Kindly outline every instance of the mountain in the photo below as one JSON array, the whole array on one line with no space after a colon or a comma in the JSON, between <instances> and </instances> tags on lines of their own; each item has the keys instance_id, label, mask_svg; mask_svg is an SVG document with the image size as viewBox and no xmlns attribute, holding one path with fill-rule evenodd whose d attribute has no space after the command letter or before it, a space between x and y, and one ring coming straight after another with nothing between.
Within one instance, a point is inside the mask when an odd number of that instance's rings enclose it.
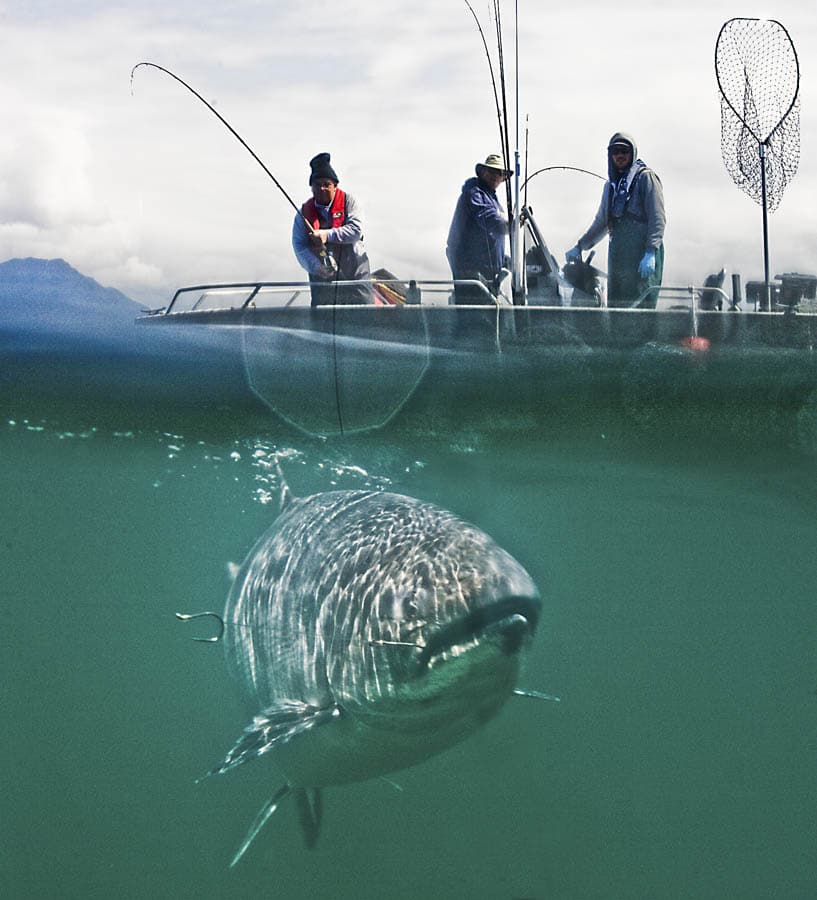
<instances>
[{"instance_id":1,"label":"mountain","mask_svg":"<svg viewBox=\"0 0 817 900\"><path fill-rule=\"evenodd\" d=\"M34 409L60 416L70 415L72 423L88 416L96 425L104 408L118 422L128 408L141 421L170 408L175 422L180 409L191 408L193 416L216 407L239 410L261 406L248 385L241 344L232 330L137 324L135 320L145 308L117 290L103 286L60 259L27 259L12 259L0 265L0 411L13 416L29 416Z\"/></svg>"},{"instance_id":2,"label":"mountain","mask_svg":"<svg viewBox=\"0 0 817 900\"><path fill-rule=\"evenodd\" d=\"M102 286L93 279L85 276L61 259L45 259L28 258L10 260L0 264L0 332L19 334L65 336L96 338L121 332L123 327L130 329L143 307L116 289Z\"/></svg>"}]
</instances>

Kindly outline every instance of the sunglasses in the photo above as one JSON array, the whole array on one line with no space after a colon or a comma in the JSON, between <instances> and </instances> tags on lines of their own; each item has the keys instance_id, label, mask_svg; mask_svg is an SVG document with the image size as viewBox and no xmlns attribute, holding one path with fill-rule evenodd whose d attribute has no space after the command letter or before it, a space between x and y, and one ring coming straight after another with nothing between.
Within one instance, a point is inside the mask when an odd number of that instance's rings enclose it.
<instances>
[{"instance_id":1,"label":"sunglasses","mask_svg":"<svg viewBox=\"0 0 817 900\"><path fill-rule=\"evenodd\" d=\"M615 147L611 149L610 154L612 156L624 156L628 155L632 152L629 148L619 147Z\"/></svg>"}]
</instances>

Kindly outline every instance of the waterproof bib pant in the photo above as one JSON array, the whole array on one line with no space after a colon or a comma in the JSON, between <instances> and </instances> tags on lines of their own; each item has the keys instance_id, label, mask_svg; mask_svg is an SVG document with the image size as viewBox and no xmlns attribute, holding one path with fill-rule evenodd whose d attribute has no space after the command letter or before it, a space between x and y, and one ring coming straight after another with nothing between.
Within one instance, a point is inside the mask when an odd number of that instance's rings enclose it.
<instances>
[{"instance_id":1,"label":"waterproof bib pant","mask_svg":"<svg viewBox=\"0 0 817 900\"><path fill-rule=\"evenodd\" d=\"M622 218L617 220L611 229L608 254L608 305L612 307L631 307L648 288L658 288L662 282L664 257L663 243L656 252L656 263L655 272L647 279L641 278L638 271L639 263L645 253L646 225L625 214ZM653 289L639 304L640 308L655 308L659 291Z\"/></svg>"}]
</instances>

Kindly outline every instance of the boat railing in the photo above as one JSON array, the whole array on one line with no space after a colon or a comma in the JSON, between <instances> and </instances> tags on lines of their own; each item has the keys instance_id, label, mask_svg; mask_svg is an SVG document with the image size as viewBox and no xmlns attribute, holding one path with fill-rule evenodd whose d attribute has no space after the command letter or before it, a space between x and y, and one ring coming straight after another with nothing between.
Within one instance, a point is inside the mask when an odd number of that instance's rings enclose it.
<instances>
[{"instance_id":1,"label":"boat railing","mask_svg":"<svg viewBox=\"0 0 817 900\"><path fill-rule=\"evenodd\" d=\"M278 282L256 281L190 286L178 288L168 306L146 313L146 317L225 311L298 307L311 306L311 286L309 282ZM501 292L496 296L483 281L468 279L452 280L380 279L370 279L374 303L381 306L417 305L421 303L425 306L446 306L451 304L455 285L467 286L476 297L484 297L484 303L497 306L510 305L510 300ZM332 281L332 288L359 286L360 281Z\"/></svg>"},{"instance_id":2,"label":"boat railing","mask_svg":"<svg viewBox=\"0 0 817 900\"><path fill-rule=\"evenodd\" d=\"M676 310L689 310L696 316L698 312L727 311L742 311L744 302L749 311L777 316L785 314L814 315L817 311L817 277L792 273L776 277L776 283L771 284L771 308L765 296L765 286L763 282L747 282L745 300L741 294L739 275L733 274L732 292L731 296L720 286L702 285L672 286L664 285L647 288L629 308L634 309L654 308Z\"/></svg>"},{"instance_id":3,"label":"boat railing","mask_svg":"<svg viewBox=\"0 0 817 900\"><path fill-rule=\"evenodd\" d=\"M687 285L683 286L673 285L656 285L646 288L630 306L631 309L660 308L675 310L687 310L693 313L703 310L712 310L723 309L738 310L737 301L730 298L721 287ZM702 303L705 297L706 303Z\"/></svg>"},{"instance_id":4,"label":"boat railing","mask_svg":"<svg viewBox=\"0 0 817 900\"><path fill-rule=\"evenodd\" d=\"M260 305L272 305L282 307L309 304L309 283L275 282L260 282L250 282L198 285L179 288L162 314L169 315L251 308Z\"/></svg>"},{"instance_id":5,"label":"boat railing","mask_svg":"<svg viewBox=\"0 0 817 900\"><path fill-rule=\"evenodd\" d=\"M278 282L256 281L179 287L167 307L146 312L143 318L263 309L305 308L311 305L310 282ZM421 305L426 308L453 305L455 286L468 286L470 295L485 299L472 304L476 306L494 306L497 310L512 306L512 300L500 289L495 295L486 283L477 279L445 280L402 280L396 279L371 279L373 302L380 307ZM721 287L686 285L661 285L651 287L642 292L631 306L616 309L635 312L653 309L669 311L687 311L696 317L699 311L739 310L738 299L729 296ZM332 282L339 287L359 285L359 281ZM557 302L553 308L565 305ZM547 305L535 304L540 309Z\"/></svg>"}]
</instances>

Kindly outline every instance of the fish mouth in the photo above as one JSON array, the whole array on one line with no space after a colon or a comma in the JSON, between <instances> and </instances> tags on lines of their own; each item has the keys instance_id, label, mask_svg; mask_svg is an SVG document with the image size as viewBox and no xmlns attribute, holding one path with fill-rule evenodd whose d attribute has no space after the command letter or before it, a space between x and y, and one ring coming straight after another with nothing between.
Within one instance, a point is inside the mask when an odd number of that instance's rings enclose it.
<instances>
[{"instance_id":1,"label":"fish mouth","mask_svg":"<svg viewBox=\"0 0 817 900\"><path fill-rule=\"evenodd\" d=\"M440 628L430 635L417 660L418 668L422 671L431 665L435 659L457 648L473 644L488 634L495 635L500 639L502 651L511 656L520 650L528 637L532 635L536 627L542 602L538 597L526 596L510 596L472 610L464 616Z\"/></svg>"}]
</instances>

